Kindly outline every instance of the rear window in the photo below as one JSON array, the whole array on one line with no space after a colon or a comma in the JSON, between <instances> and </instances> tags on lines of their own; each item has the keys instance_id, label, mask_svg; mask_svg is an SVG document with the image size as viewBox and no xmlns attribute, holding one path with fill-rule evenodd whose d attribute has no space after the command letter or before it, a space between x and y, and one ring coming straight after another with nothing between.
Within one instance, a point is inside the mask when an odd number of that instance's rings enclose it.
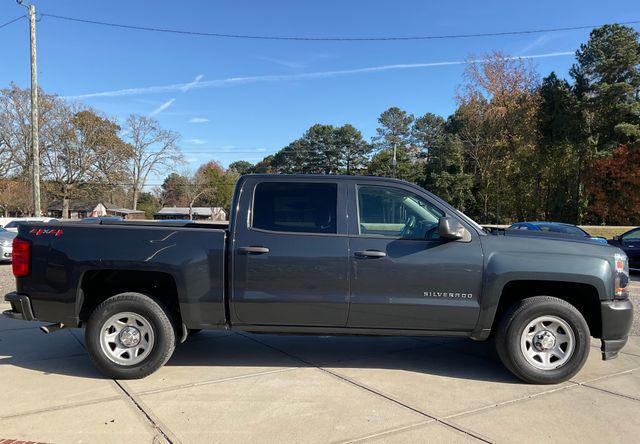
<instances>
[{"instance_id":1,"label":"rear window","mask_svg":"<svg viewBox=\"0 0 640 444\"><path fill-rule=\"evenodd\" d=\"M266 182L257 185L255 189L252 224L252 228L283 232L313 233L336 234L337 230L336 216L337 212L337 184L329 183Z\"/></svg>"}]
</instances>

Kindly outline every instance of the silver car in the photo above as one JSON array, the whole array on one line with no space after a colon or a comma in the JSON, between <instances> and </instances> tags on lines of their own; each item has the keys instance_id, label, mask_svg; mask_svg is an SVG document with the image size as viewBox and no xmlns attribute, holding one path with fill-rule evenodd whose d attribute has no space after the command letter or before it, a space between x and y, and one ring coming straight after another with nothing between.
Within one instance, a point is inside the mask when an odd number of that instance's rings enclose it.
<instances>
[{"instance_id":1,"label":"silver car","mask_svg":"<svg viewBox=\"0 0 640 444\"><path fill-rule=\"evenodd\" d=\"M13 240L17 235L17 233L12 232L0 227L0 262L10 262L12 259L12 244Z\"/></svg>"}]
</instances>

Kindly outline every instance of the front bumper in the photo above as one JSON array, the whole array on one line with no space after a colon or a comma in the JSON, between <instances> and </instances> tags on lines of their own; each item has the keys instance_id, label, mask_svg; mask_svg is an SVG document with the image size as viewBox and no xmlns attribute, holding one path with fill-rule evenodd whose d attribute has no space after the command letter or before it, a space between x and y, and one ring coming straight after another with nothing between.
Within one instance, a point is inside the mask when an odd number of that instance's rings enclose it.
<instances>
[{"instance_id":1,"label":"front bumper","mask_svg":"<svg viewBox=\"0 0 640 444\"><path fill-rule=\"evenodd\" d=\"M627 342L633 319L633 305L628 299L620 301L609 301L601 302L601 318L602 326L601 345L602 359L607 360L615 358Z\"/></svg>"},{"instance_id":2,"label":"front bumper","mask_svg":"<svg viewBox=\"0 0 640 444\"><path fill-rule=\"evenodd\" d=\"M29 297L25 295L21 295L15 292L12 292L5 295L5 300L11 304L11 310L7 310L2 313L6 317L21 320L32 321L36 320L33 311Z\"/></svg>"}]
</instances>

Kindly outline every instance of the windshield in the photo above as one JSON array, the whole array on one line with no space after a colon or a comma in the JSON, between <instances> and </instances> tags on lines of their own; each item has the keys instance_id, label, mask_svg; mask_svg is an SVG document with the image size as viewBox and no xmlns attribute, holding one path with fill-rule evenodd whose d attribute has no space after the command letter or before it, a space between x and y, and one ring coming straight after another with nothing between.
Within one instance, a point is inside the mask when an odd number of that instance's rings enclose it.
<instances>
[{"instance_id":1,"label":"windshield","mask_svg":"<svg viewBox=\"0 0 640 444\"><path fill-rule=\"evenodd\" d=\"M584 231L577 227L569 225L553 224L539 224L540 231L568 234L580 236L588 236Z\"/></svg>"}]
</instances>

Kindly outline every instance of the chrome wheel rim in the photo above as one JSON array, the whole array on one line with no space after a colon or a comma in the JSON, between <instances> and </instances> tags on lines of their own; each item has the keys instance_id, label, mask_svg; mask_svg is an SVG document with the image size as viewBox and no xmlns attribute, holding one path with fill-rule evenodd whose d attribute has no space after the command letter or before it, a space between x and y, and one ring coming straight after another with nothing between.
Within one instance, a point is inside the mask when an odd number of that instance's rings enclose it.
<instances>
[{"instance_id":1,"label":"chrome wheel rim","mask_svg":"<svg viewBox=\"0 0 640 444\"><path fill-rule=\"evenodd\" d=\"M521 350L527 362L537 369L544 370L553 370L565 365L574 353L576 341L574 333L568 323L562 319L554 316L541 316L531 321L524 329L521 336Z\"/></svg>"},{"instance_id":2,"label":"chrome wheel rim","mask_svg":"<svg viewBox=\"0 0 640 444\"><path fill-rule=\"evenodd\" d=\"M100 332L100 344L103 352L108 359L117 364L125 366L131 366L139 363L146 359L153 348L154 342L154 331L149 321L141 315L131 312L121 312L112 316L103 323Z\"/></svg>"}]
</instances>

